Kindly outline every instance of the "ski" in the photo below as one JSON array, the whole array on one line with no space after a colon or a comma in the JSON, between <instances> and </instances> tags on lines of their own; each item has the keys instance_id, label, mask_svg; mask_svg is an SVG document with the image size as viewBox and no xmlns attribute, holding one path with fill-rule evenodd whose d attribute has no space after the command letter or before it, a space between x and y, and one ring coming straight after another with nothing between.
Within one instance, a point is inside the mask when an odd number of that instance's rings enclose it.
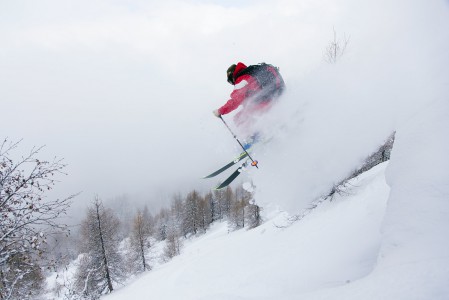
<instances>
[{"instance_id":1,"label":"ski","mask_svg":"<svg viewBox=\"0 0 449 300\"><path fill-rule=\"evenodd\" d=\"M248 156L247 152L242 152L239 157L238 157L221 168L214 172L202 178L205 178L203 179L215 177L217 175L223 172L229 168L236 164Z\"/></svg>"},{"instance_id":2,"label":"ski","mask_svg":"<svg viewBox=\"0 0 449 300\"><path fill-rule=\"evenodd\" d=\"M234 181L241 173L246 166L247 164L247 162L245 162L237 169L223 182L214 189L216 190L220 190L226 187Z\"/></svg>"}]
</instances>

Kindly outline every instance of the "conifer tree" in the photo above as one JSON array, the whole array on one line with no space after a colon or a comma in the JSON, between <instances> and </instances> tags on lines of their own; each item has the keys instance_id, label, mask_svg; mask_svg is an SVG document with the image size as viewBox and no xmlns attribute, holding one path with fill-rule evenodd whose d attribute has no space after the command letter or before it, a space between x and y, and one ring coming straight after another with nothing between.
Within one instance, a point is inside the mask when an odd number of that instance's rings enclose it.
<instances>
[{"instance_id":1,"label":"conifer tree","mask_svg":"<svg viewBox=\"0 0 449 300\"><path fill-rule=\"evenodd\" d=\"M224 216L223 214L222 207L221 203L222 203L224 196L224 191L222 190L214 190L211 201L212 202L211 209L213 209L213 211L212 213L214 217L214 220L222 220Z\"/></svg>"},{"instance_id":2,"label":"conifer tree","mask_svg":"<svg viewBox=\"0 0 449 300\"><path fill-rule=\"evenodd\" d=\"M253 201L251 201L247 207L246 210L246 216L247 224L250 228L254 228L262 224L262 218L260 213L261 211L261 207L260 207Z\"/></svg>"},{"instance_id":3,"label":"conifer tree","mask_svg":"<svg viewBox=\"0 0 449 300\"><path fill-rule=\"evenodd\" d=\"M212 222L212 217L210 213L211 209L210 208L210 203L206 198L202 197L200 197L198 203L198 215L197 213L198 226L201 231L205 233L209 226Z\"/></svg>"},{"instance_id":4,"label":"conifer tree","mask_svg":"<svg viewBox=\"0 0 449 300\"><path fill-rule=\"evenodd\" d=\"M161 208L159 212L155 217L155 221L154 219L156 229L156 233L155 237L160 241L166 240L167 236L167 231L169 219L169 212L167 208Z\"/></svg>"},{"instance_id":5,"label":"conifer tree","mask_svg":"<svg viewBox=\"0 0 449 300\"><path fill-rule=\"evenodd\" d=\"M163 252L163 258L166 262L175 256L179 255L181 251L182 244L179 230L177 230L177 226L174 224L173 219L171 219L171 223L167 227L167 236L165 240L166 242Z\"/></svg>"},{"instance_id":6,"label":"conifer tree","mask_svg":"<svg viewBox=\"0 0 449 300\"><path fill-rule=\"evenodd\" d=\"M219 219L218 218L216 211L216 203L213 195L212 192L208 192L204 197L205 201L207 202L208 214L208 218L210 221L211 224L213 222Z\"/></svg>"},{"instance_id":7,"label":"conifer tree","mask_svg":"<svg viewBox=\"0 0 449 300\"><path fill-rule=\"evenodd\" d=\"M148 214L145 218L143 213L139 210L138 210L133 220L133 221L130 239L130 247L131 253L130 257L133 264L137 270L142 272L151 269L147 253L151 246L150 240L151 230L149 223Z\"/></svg>"},{"instance_id":8,"label":"conifer tree","mask_svg":"<svg viewBox=\"0 0 449 300\"><path fill-rule=\"evenodd\" d=\"M229 186L224 190L224 194L223 196L221 205L224 216L229 217L230 215L231 210L232 202L234 199L234 193L231 187Z\"/></svg>"},{"instance_id":9,"label":"conifer tree","mask_svg":"<svg viewBox=\"0 0 449 300\"><path fill-rule=\"evenodd\" d=\"M125 277L123 260L118 250L120 240L119 223L118 219L112 211L104 207L100 199L96 197L91 207L88 208L87 215L81 225L81 250L83 254L77 270L75 285L78 292L84 295L93 297L112 292L115 284L120 282Z\"/></svg>"},{"instance_id":10,"label":"conifer tree","mask_svg":"<svg viewBox=\"0 0 449 300\"><path fill-rule=\"evenodd\" d=\"M233 200L234 195L231 187L229 185L226 189L219 190L215 190L213 195L214 199L215 215L216 215L218 219L222 220L224 218L229 217L231 209L231 205Z\"/></svg>"},{"instance_id":11,"label":"conifer tree","mask_svg":"<svg viewBox=\"0 0 449 300\"><path fill-rule=\"evenodd\" d=\"M245 227L245 208L247 207L248 203L248 196L246 191L240 186L236 188L234 195L233 200L231 203L231 209L229 221L230 221L232 227L236 229Z\"/></svg>"},{"instance_id":12,"label":"conifer tree","mask_svg":"<svg viewBox=\"0 0 449 300\"><path fill-rule=\"evenodd\" d=\"M168 226L172 228L176 232L180 235L182 235L186 236L188 232L186 230L183 225L185 213L185 203L184 203L180 194L178 194L173 197L171 204L169 219L168 223L167 221Z\"/></svg>"},{"instance_id":13,"label":"conifer tree","mask_svg":"<svg viewBox=\"0 0 449 300\"><path fill-rule=\"evenodd\" d=\"M183 223L183 227L184 231L188 234L197 234L199 227L199 208L200 196L197 191L194 190L188 194L185 200L185 206Z\"/></svg>"},{"instance_id":14,"label":"conifer tree","mask_svg":"<svg viewBox=\"0 0 449 300\"><path fill-rule=\"evenodd\" d=\"M147 206L145 205L143 210L142 212L142 216L145 221L146 226L148 227L147 230L149 232L150 236L154 236L155 234L155 219L151 213L150 212Z\"/></svg>"}]
</instances>

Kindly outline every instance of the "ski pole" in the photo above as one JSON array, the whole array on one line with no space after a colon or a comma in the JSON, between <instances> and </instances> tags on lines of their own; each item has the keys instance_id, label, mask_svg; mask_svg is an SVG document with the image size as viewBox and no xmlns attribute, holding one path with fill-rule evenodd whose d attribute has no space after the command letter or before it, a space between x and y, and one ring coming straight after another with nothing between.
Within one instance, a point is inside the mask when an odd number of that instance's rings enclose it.
<instances>
[{"instance_id":1,"label":"ski pole","mask_svg":"<svg viewBox=\"0 0 449 300\"><path fill-rule=\"evenodd\" d=\"M251 165L256 167L257 169L258 167L258 161L253 159L244 147L240 141L237 137L233 132L229 126L222 117L221 114L219 117L223 122L229 131L233 136L242 148L246 154L250 159L252 161Z\"/></svg>"}]
</instances>

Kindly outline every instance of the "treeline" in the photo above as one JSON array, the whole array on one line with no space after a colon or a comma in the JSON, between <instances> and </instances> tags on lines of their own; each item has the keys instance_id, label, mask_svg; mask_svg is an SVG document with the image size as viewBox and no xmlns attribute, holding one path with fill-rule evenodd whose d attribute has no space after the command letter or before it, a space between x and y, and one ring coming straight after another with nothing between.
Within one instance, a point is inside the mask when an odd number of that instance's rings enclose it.
<instances>
[{"instance_id":1,"label":"treeline","mask_svg":"<svg viewBox=\"0 0 449 300\"><path fill-rule=\"evenodd\" d=\"M132 212L131 216L124 216L122 209L104 204L99 197L95 197L88 209L77 231L61 222L61 218L68 212L75 195L60 199L48 199L46 195L58 181L58 176L66 175L64 170L66 166L61 159L46 161L38 158L41 148L34 148L24 155L16 154L20 142L12 142L6 139L0 142L0 300L21 299L37 299L46 292L46 277L52 272L66 268L66 272L59 272L53 292L58 299L96 299L101 295L112 291L132 275L150 270L157 261L167 261L181 253L183 240L205 233L215 221L226 221L231 229L256 227L261 223L260 208L254 203L252 194L241 187L210 192L203 195L197 191L192 191L184 195L175 195L167 206L156 212L150 212L145 206ZM67 267L76 265L75 270ZM156 245L163 248L154 249Z\"/></svg>"},{"instance_id":2,"label":"treeline","mask_svg":"<svg viewBox=\"0 0 449 300\"><path fill-rule=\"evenodd\" d=\"M254 203L253 195L239 185L235 190L229 187L224 190L209 192L203 195L194 190L183 196L177 195L173 197L170 204L153 215L146 206L137 210L130 221L119 220L119 215L109 208L97 197L92 202L81 225L78 238L79 254L75 277L60 284L56 290L57 294L63 292L66 299L98 299L100 295L110 293L132 275L151 270L153 262L157 260L165 262L182 252L183 241L193 236L204 234L215 221L226 221L231 230L242 228L253 228L261 224L260 207ZM156 258L153 249L156 243L164 246Z\"/></svg>"}]
</instances>

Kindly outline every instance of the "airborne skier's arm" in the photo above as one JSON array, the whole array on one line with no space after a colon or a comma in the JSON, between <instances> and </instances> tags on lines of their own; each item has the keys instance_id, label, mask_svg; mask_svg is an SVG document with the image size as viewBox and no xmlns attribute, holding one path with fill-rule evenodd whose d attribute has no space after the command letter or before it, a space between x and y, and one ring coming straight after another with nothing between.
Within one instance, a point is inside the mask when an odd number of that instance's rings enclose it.
<instances>
[{"instance_id":1,"label":"airborne skier's arm","mask_svg":"<svg viewBox=\"0 0 449 300\"><path fill-rule=\"evenodd\" d=\"M232 98L228 100L223 106L218 109L218 113L221 115L227 114L231 112L236 109L242 104L246 97L247 89L248 84L246 80L242 80L239 84L236 85L234 91L233 91L230 96Z\"/></svg>"},{"instance_id":2,"label":"airborne skier's arm","mask_svg":"<svg viewBox=\"0 0 449 300\"><path fill-rule=\"evenodd\" d=\"M240 80L236 83L235 88L231 94L231 99L228 100L223 106L218 109L218 113L221 115L227 114L238 108L239 106L243 104L246 99L254 94L258 90L260 89L258 84L250 75L244 75L239 78Z\"/></svg>"}]
</instances>

